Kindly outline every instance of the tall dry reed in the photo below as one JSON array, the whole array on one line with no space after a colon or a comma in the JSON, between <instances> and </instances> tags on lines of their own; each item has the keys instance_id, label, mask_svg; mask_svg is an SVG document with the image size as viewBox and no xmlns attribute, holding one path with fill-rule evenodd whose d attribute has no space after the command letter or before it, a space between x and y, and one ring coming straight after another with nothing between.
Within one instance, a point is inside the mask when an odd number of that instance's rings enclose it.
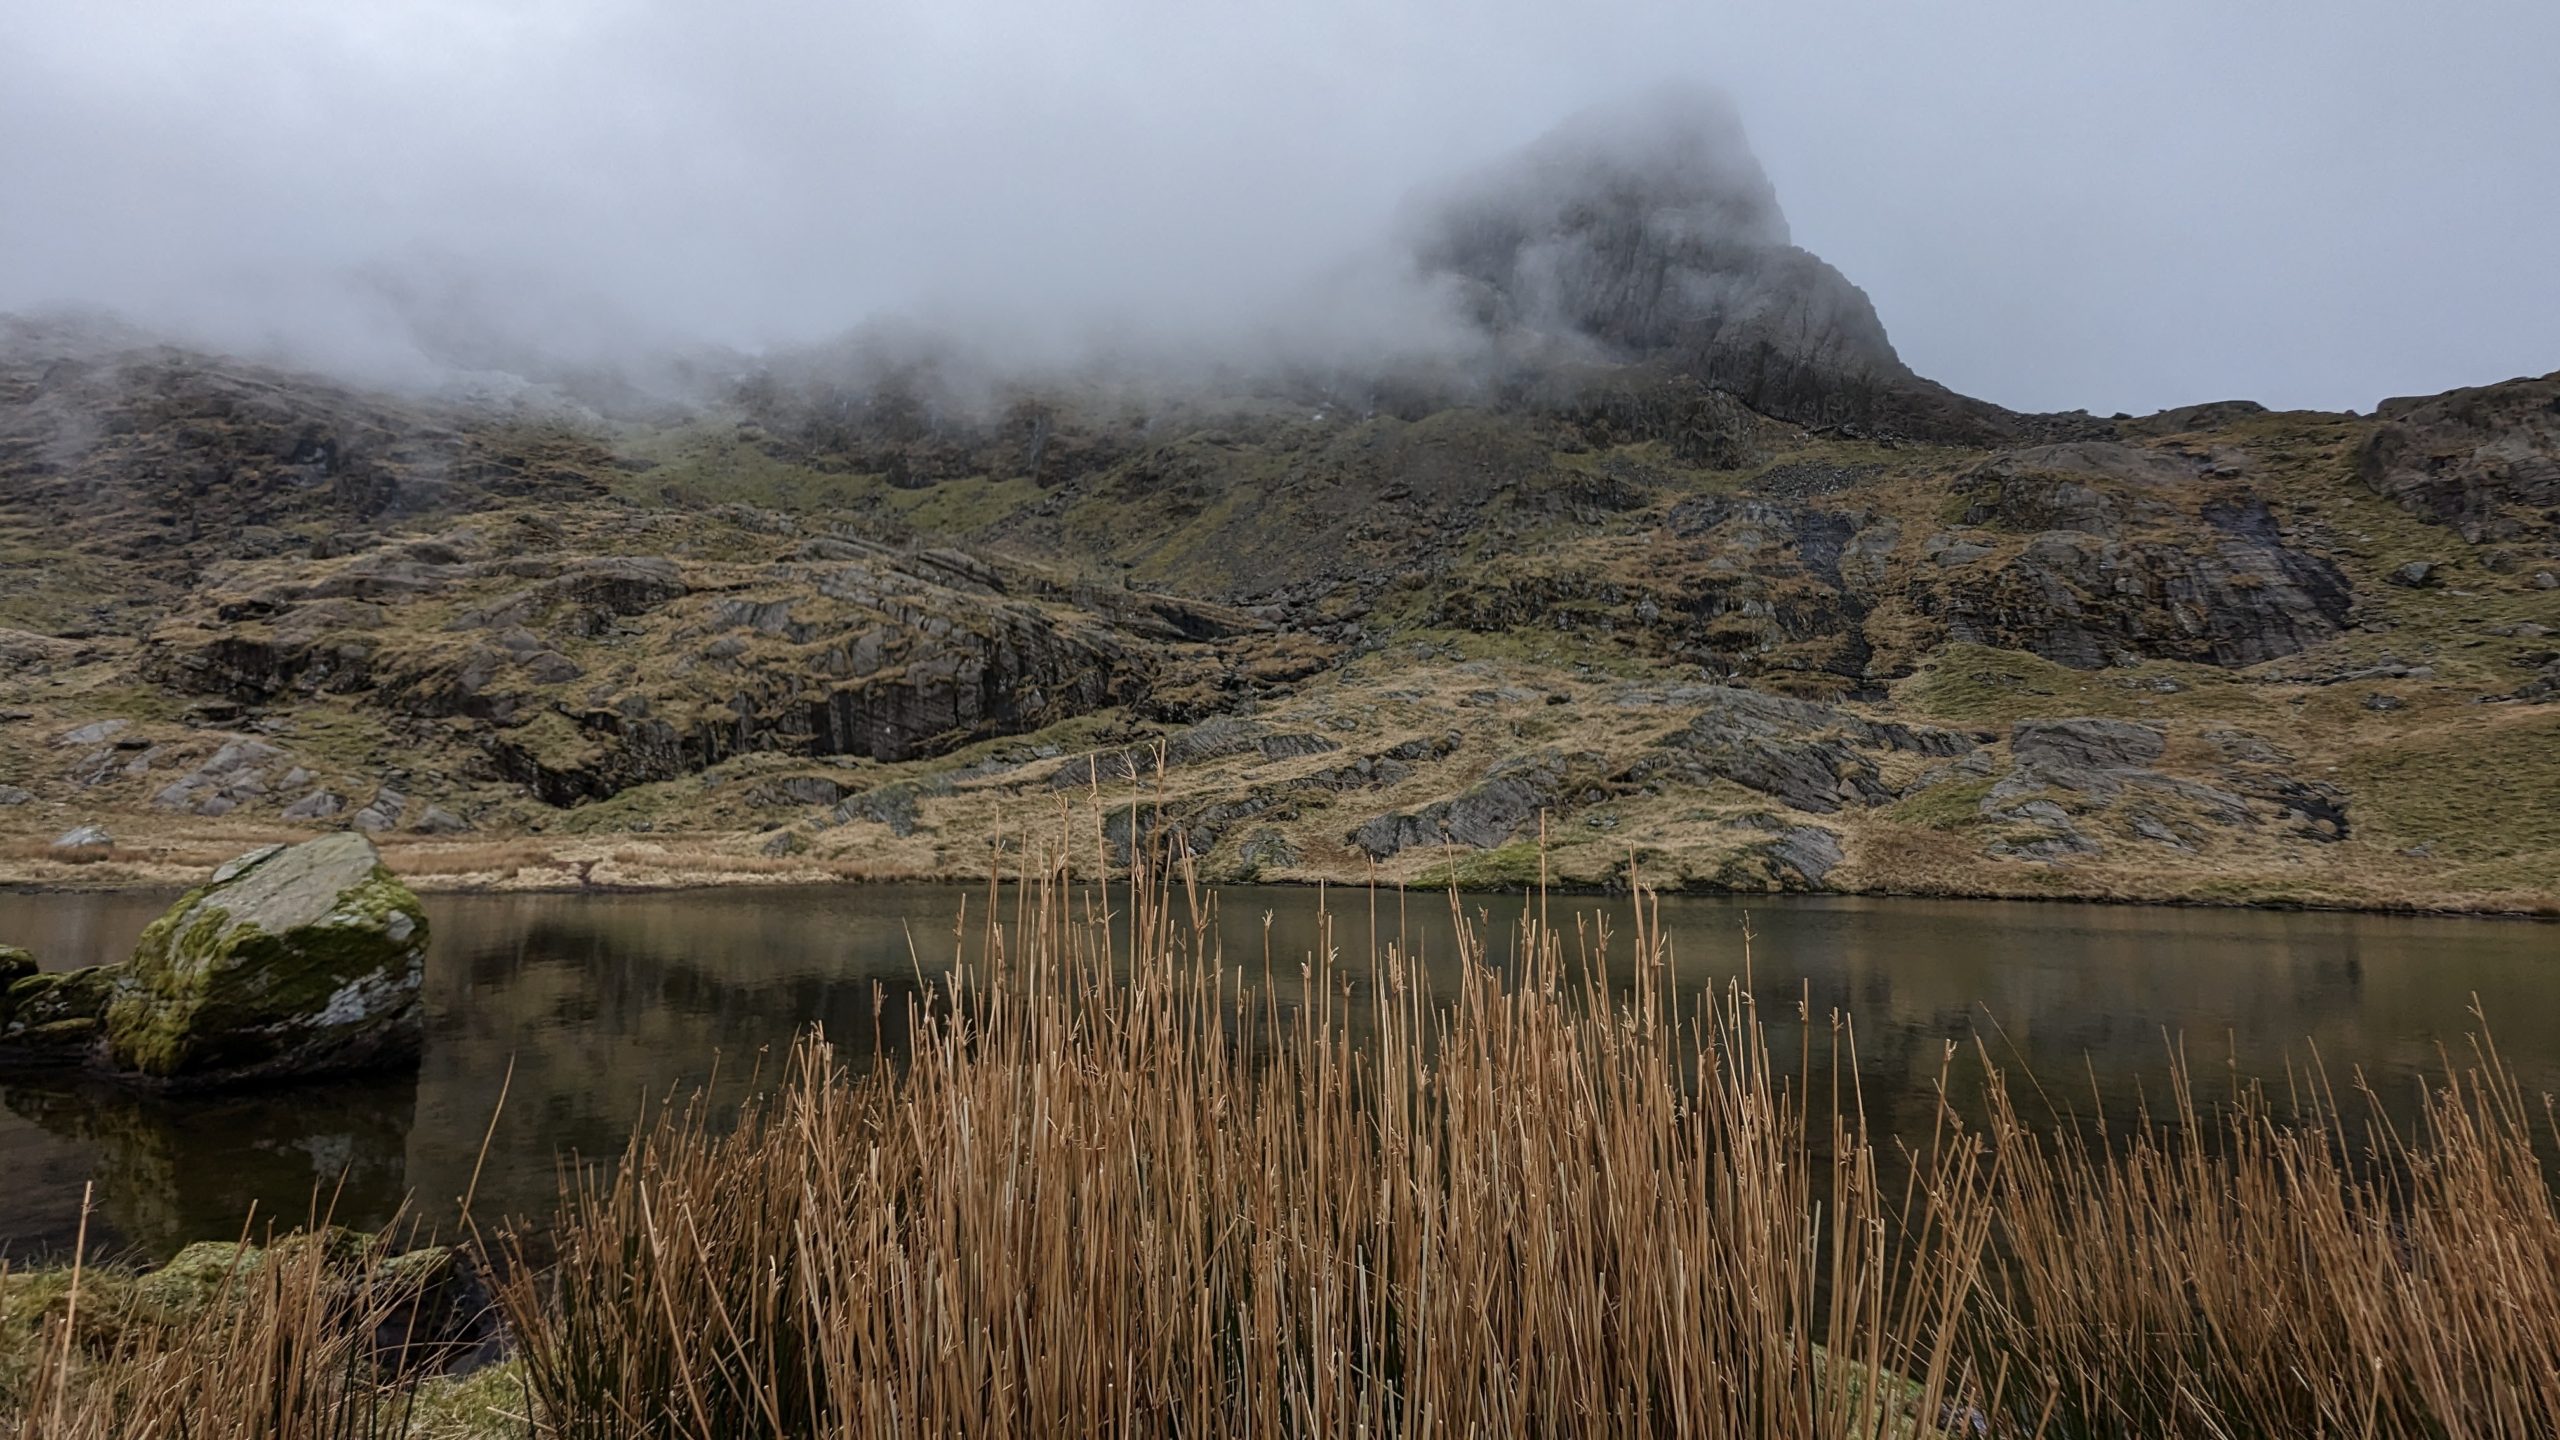
<instances>
[{"instance_id":1,"label":"tall dry reed","mask_svg":"<svg viewBox=\"0 0 2560 1440\"><path fill-rule=\"evenodd\" d=\"M235 1263L194 1290L158 1292L120 1269L92 1269L78 1253L36 1332L24 1383L0 1401L0 1433L35 1440L400 1440L411 1432L417 1375L404 1362L401 1334L420 1297L421 1280L390 1263L382 1241L324 1228L292 1234L271 1247L240 1246Z\"/></svg>"},{"instance_id":2,"label":"tall dry reed","mask_svg":"<svg viewBox=\"0 0 2560 1440\"><path fill-rule=\"evenodd\" d=\"M2423 1099L2414 1131L2313 1088L2280 1111L2254 1091L2208 1106L2180 1078L2173 1114L2128 1133L2020 1116L1995 1072L1970 1117L1942 1098L1935 1135L1887 1149L1861 1128L1851 1031L1836 1021L1783 1068L1740 986L1676 997L1661 933L1639 897L1626 936L1550 930L1534 911L1505 945L1459 919L1459 978L1435 994L1396 948L1355 966L1220 955L1204 900L1187 885L1132 882L1113 918L1056 873L1017 886L1001 924L983 908L898 1063L847 1067L820 1042L802 1046L777 1093L724 1133L675 1114L638 1134L613 1181L579 1181L564 1198L556 1266L520 1272L509 1301L551 1435L917 1435L2516 1436L2560 1434L2560 1222L2535 1144L2549 1132L2490 1053Z\"/></svg>"},{"instance_id":3,"label":"tall dry reed","mask_svg":"<svg viewBox=\"0 0 2560 1440\"><path fill-rule=\"evenodd\" d=\"M1746 996L1730 991L1679 1014L1657 933L1641 921L1621 974L1592 963L1610 947L1526 924L1502 971L1461 916L1462 973L1453 992L1430 993L1415 958L1392 947L1371 965L1271 965L1218 954L1205 901L1191 888L1133 883L1112 921L1056 875L1027 882L919 1010L904 1060L849 1073L823 1043L803 1046L778 1093L726 1134L674 1115L636 1138L613 1181L572 1186L547 1273L522 1269L508 1300L546 1418L558 1435L1889 1435L1996 1402L2000 1378L1962 1365L1962 1325L1990 1225L1982 1149L1959 1127L1888 1193L1868 1139L1845 1114L1807 1119L1802 1077L1776 1074Z\"/></svg>"},{"instance_id":4,"label":"tall dry reed","mask_svg":"<svg viewBox=\"0 0 2560 1440\"><path fill-rule=\"evenodd\" d=\"M2541 1155L2553 1122L2487 1049L2445 1073L2404 1124L2358 1083L2341 1099L2318 1074L2208 1103L2178 1074L2167 1112L2123 1130L2020 1112L1984 1052L1947 1052L1934 1133L1903 1144L1865 1133L1849 1025L1808 1015L1808 1044L1781 1063L1744 984L1680 993L1656 917L1639 894L1622 933L1549 927L1537 905L1507 934L1459 921L1455 972L1392 947L1359 961L1220 953L1211 900L1180 875L1105 892L1071 886L1063 868L1024 877L966 917L894 1056L843 1056L810 1038L769 1096L737 1117L676 1110L640 1128L613 1175L572 1172L538 1266L519 1248L502 1287L533 1411L487 1432L551 1437L974 1436L2499 1437L2560 1435L2560 1214ZM65 1359L18 1418L24 1435L362 1436L385 1415L322 1273L279 1270L225 1321L121 1335L93 1354L52 1331Z\"/></svg>"}]
</instances>

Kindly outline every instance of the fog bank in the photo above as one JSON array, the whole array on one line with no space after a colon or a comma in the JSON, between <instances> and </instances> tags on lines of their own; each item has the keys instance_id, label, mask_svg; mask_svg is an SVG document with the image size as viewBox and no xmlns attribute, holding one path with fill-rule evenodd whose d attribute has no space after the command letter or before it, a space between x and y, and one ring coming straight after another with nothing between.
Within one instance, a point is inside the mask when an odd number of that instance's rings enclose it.
<instances>
[{"instance_id":1,"label":"fog bank","mask_svg":"<svg viewBox=\"0 0 2560 1440\"><path fill-rule=\"evenodd\" d=\"M2183 0L2137 6L1679 4L1607 0L1573 8L1505 0L1227 7L1144 0L914 0L721 6L702 0L422 0L362 5L112 0L12 10L0 61L0 310L91 303L199 340L376 377L812 344L866 322L948 334L1025 363L1056 363L1098 347L1186 354L1427 352L1448 343L1446 296L1400 271L1392 245L1412 196L1476 171L1577 111L1670 80L1718 84L1734 94L1794 239L1862 286L1912 369L2013 408L2145 409L2231 395L2336 408L2560 365L2560 289L2546 258L2560 219L2560 91L2542 70L2560 49L2560 10L2520 0L2233 7Z\"/></svg>"}]
</instances>

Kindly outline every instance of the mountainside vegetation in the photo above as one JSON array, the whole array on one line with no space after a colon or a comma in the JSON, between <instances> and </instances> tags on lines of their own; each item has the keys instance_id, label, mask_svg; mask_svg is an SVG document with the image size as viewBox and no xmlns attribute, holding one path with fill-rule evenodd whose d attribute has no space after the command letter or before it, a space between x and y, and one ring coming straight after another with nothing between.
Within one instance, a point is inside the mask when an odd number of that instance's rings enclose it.
<instances>
[{"instance_id":1,"label":"mountainside vegetation","mask_svg":"<svg viewBox=\"0 0 2560 1440\"><path fill-rule=\"evenodd\" d=\"M1472 347L1404 361L987 375L931 346L870 339L700 371L681 400L564 380L490 394L391 394L65 319L0 321L0 878L57 882L170 879L252 842L353 825L419 884L531 885L981 875L1025 814L1095 789L1119 805L1092 863L1171 828L1215 877L1806 889L2554 911L2560 879L2560 374L2383 405L2375 414L2277 413L2240 401L2139 416L2017 415L1914 376L1853 284L1794 245L1729 116L1712 109L1582 122L1444 198L1412 242L1416 271L1456 297Z\"/></svg>"}]
</instances>

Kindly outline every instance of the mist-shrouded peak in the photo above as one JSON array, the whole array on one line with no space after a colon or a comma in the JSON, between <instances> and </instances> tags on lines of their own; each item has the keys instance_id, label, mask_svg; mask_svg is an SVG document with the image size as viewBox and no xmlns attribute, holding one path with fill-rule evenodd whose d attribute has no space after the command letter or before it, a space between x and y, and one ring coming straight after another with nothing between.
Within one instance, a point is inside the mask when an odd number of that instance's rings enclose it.
<instances>
[{"instance_id":1,"label":"mist-shrouded peak","mask_svg":"<svg viewBox=\"0 0 2560 1440\"><path fill-rule=\"evenodd\" d=\"M1738 112L1722 93L1698 87L1666 85L1573 115L1517 154L1446 189L1440 217L1454 227L1481 226L1486 239L1507 228L1523 241L1586 226L1626 226L1660 242L1746 248L1786 245L1790 235L1774 189L1752 152Z\"/></svg>"},{"instance_id":2,"label":"mist-shrouded peak","mask_svg":"<svg viewBox=\"0 0 2560 1440\"><path fill-rule=\"evenodd\" d=\"M1958 404L1963 416L1940 415L1956 397L1916 377L1896 353L1867 295L1828 264L1790 243L1788 224L1731 103L1714 91L1674 86L1582 112L1514 156L1423 201L1413 219L1415 259L1427 277L1454 281L1471 316L1517 356L1577 347L1620 362L1659 362L1731 391L1756 409L1808 423L1877 422L1925 428L1972 428L1972 402Z\"/></svg>"}]
</instances>

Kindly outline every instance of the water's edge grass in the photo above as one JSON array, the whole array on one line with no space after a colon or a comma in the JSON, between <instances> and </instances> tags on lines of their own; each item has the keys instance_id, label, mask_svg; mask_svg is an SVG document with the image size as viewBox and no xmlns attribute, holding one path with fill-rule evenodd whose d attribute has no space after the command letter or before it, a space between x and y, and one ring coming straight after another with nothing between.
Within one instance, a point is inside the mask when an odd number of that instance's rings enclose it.
<instances>
[{"instance_id":1,"label":"water's edge grass","mask_svg":"<svg viewBox=\"0 0 2560 1440\"><path fill-rule=\"evenodd\" d=\"M614 1172L571 1172L544 1233L475 1235L515 1357L467 1393L383 1342L388 1253L302 1242L223 1278L222 1302L105 1325L75 1276L32 1301L20 1364L0 1385L0 1435L161 1437L965 1435L2526 1436L2560 1431L2560 1211L2547 1172L2552 1102L2523 1095L2488 1041L2443 1067L2414 1124L2391 1125L2358 1076L2307 1071L2209 1096L2179 1073L2163 1111L2111 1133L2056 1096L2011 1095L1987 1049L1948 1046L1927 1143L1879 1141L1861 1119L1850 1016L1803 1016L1819 1041L1780 1061L1745 986L1675 1002L1655 897L1635 895L1624 934L1590 918L1487 933L1451 898L1465 961L1455 990L1431 991L1411 955L1363 956L1357 986L1330 933L1310 957L1218 953L1215 896L1178 865L1100 891L1074 883L1059 857L1100 837L1069 834L963 915L950 969L916 1000L896 1064L850 1063L812 1035L773 1094L732 1116L677 1105L640 1127Z\"/></svg>"}]
</instances>

